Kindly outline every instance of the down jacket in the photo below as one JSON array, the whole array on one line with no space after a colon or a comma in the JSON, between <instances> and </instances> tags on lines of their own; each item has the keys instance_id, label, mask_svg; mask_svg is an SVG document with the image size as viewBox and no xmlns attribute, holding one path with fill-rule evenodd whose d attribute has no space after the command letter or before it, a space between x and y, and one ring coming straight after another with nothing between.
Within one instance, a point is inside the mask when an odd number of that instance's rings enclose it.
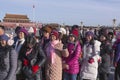
<instances>
[{"instance_id":1,"label":"down jacket","mask_svg":"<svg viewBox=\"0 0 120 80\"><path fill-rule=\"evenodd\" d=\"M100 51L100 47L101 43L98 41L96 39L94 45L85 44L83 48L83 53L84 51L83 56L83 60L81 68L81 75L82 79L85 79L96 80L98 72L98 62L101 58L99 55ZM89 59L92 58L94 61L91 63L89 63Z\"/></svg>"},{"instance_id":2,"label":"down jacket","mask_svg":"<svg viewBox=\"0 0 120 80\"><path fill-rule=\"evenodd\" d=\"M69 67L69 69L64 69L64 73L65 72L72 74L78 74L80 69L79 65L80 67L79 60L81 52L81 46L79 42L74 43L76 44L72 43L68 43L67 48L68 48L69 56L68 57L63 59L63 60Z\"/></svg>"},{"instance_id":3,"label":"down jacket","mask_svg":"<svg viewBox=\"0 0 120 80\"><path fill-rule=\"evenodd\" d=\"M16 80L16 75L15 72L16 74L17 64L17 54L15 50L10 47L0 47L0 80Z\"/></svg>"}]
</instances>

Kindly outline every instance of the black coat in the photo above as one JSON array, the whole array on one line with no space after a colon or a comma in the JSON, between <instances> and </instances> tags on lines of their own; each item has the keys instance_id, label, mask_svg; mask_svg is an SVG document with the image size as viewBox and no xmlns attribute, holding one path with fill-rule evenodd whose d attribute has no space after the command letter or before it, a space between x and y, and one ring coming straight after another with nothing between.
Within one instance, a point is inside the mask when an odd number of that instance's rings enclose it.
<instances>
[{"instance_id":1,"label":"black coat","mask_svg":"<svg viewBox=\"0 0 120 80\"><path fill-rule=\"evenodd\" d=\"M102 59L101 64L100 63L99 67L100 70L98 71L105 73L109 73L110 71L110 63L111 59L110 61L111 58L110 58L112 51L112 47L109 42L102 42L101 46L99 47L101 48L100 51L100 55Z\"/></svg>"},{"instance_id":2,"label":"black coat","mask_svg":"<svg viewBox=\"0 0 120 80\"><path fill-rule=\"evenodd\" d=\"M41 67L45 61L46 59L45 53L43 51L40 45L37 43L33 48L32 52L30 54L26 55L26 51L27 49L24 45L22 48L20 53L21 53L19 57L22 62L23 62L24 59L27 59L29 62L30 63L29 66L38 65Z\"/></svg>"}]
</instances>

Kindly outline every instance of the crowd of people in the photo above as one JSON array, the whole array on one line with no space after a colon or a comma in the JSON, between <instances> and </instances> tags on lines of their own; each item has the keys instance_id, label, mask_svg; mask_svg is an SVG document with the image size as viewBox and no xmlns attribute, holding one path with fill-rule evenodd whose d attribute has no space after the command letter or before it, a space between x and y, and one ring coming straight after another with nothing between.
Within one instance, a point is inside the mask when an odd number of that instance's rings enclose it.
<instances>
[{"instance_id":1,"label":"crowd of people","mask_svg":"<svg viewBox=\"0 0 120 80\"><path fill-rule=\"evenodd\" d=\"M97 31L91 28L87 30L81 29L78 25L74 25L71 27L65 26L67 27L62 27L52 28L54 27L48 25L44 25L43 27L39 29L39 36L36 36L36 30L32 27L30 27L27 31L25 28L18 26L16 27L15 32L16 35L14 36L5 32L5 28L4 26L0 26L0 80L98 80L96 79L103 80L109 80L110 70L111 72L111 66L114 66L115 68L114 76L114 80L120 80L120 32L116 32L115 30L110 31L108 28L101 28Z\"/></svg>"}]
</instances>

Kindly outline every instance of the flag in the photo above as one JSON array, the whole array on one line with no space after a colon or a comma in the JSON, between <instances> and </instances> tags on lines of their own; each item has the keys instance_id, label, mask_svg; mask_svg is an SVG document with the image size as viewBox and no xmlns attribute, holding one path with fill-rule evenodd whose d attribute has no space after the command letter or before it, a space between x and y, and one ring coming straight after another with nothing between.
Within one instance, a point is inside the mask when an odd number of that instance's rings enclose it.
<instances>
[{"instance_id":1,"label":"flag","mask_svg":"<svg viewBox=\"0 0 120 80\"><path fill-rule=\"evenodd\" d=\"M33 8L35 8L35 5L33 5Z\"/></svg>"}]
</instances>

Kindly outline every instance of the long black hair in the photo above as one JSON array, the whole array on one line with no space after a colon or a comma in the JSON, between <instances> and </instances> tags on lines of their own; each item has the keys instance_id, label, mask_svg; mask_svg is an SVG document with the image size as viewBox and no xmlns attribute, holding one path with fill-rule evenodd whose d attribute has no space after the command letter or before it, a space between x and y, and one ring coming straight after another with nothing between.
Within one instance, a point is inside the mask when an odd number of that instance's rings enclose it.
<instances>
[{"instance_id":1,"label":"long black hair","mask_svg":"<svg viewBox=\"0 0 120 80\"><path fill-rule=\"evenodd\" d=\"M21 54L19 56L20 60L22 56L25 55L26 51L29 49L30 51L31 48L37 50L39 47L38 46L38 42L37 44L35 36L29 35L25 38L25 42L22 47L20 51ZM34 53L36 53L35 51ZM31 47L31 46L32 46L33 47Z\"/></svg>"}]
</instances>

